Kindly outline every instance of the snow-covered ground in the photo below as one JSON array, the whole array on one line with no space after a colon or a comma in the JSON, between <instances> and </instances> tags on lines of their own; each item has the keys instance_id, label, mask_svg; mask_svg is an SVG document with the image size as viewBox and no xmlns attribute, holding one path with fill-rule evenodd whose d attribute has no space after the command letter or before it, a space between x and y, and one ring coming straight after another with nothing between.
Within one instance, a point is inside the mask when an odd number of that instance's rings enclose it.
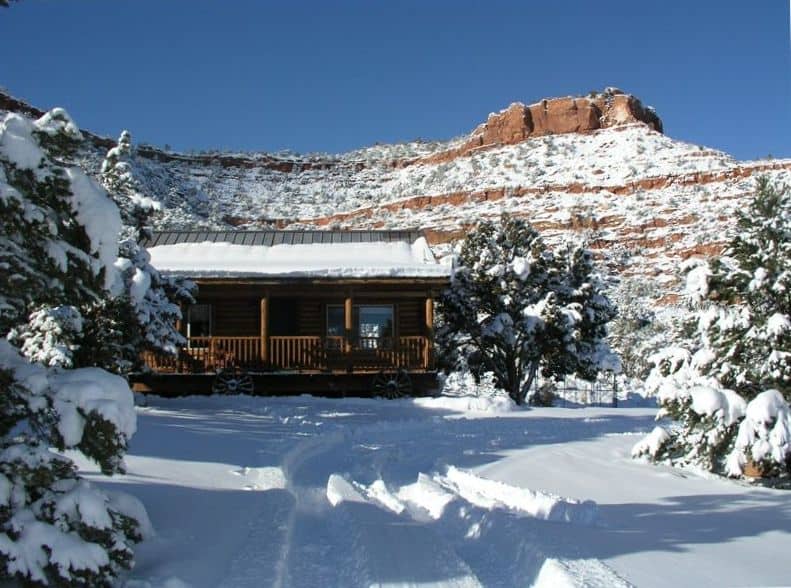
<instances>
[{"instance_id":1,"label":"snow-covered ground","mask_svg":"<svg viewBox=\"0 0 791 588\"><path fill-rule=\"evenodd\" d=\"M392 401L302 398L196 397L177 399L147 398L138 409L138 430L127 458L129 474L106 481L91 473L97 482L130 492L145 502L158 535L138 546L136 567L125 583L129 588L208 586L651 586L780 585L791 581L787 555L791 550L791 494L634 461L629 456L632 445L653 427L654 408L513 409L509 401L467 397Z\"/></svg>"}]
</instances>

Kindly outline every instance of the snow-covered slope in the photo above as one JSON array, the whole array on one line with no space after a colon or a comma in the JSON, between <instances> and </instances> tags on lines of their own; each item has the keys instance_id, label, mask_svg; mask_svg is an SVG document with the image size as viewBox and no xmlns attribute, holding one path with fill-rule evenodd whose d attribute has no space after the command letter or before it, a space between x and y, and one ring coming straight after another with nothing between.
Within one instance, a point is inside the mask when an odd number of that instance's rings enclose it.
<instances>
[{"instance_id":1,"label":"snow-covered slope","mask_svg":"<svg viewBox=\"0 0 791 588\"><path fill-rule=\"evenodd\" d=\"M734 225L734 214L752 193L755 175L763 173L791 184L791 160L738 161L722 152L674 140L655 130L662 124L635 99L616 90L593 97L556 99L527 106L516 104L492 116L471 133L448 142L418 142L395 145L380 145L335 156L323 154L210 153L177 154L142 145L137 151L135 172L146 190L166 206L157 228L305 227L425 228L435 246L459 237L477 220L507 212L528 218L551 240L584 233L614 273L644 275L657 283L657 298L675 293L678 262L692 255L706 255L717 251ZM97 172L108 142L94 136L92 145L83 152L84 166ZM19 103L6 97L0 107L20 109ZM606 111L606 104L621 102L621 111ZM601 121L582 116L602 111Z\"/></svg>"}]
</instances>

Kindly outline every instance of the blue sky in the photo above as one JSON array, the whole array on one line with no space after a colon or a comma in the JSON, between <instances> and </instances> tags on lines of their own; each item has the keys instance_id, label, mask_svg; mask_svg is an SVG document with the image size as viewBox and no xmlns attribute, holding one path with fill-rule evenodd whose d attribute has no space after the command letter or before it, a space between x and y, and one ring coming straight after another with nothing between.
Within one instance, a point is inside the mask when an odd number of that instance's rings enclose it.
<instances>
[{"instance_id":1,"label":"blue sky","mask_svg":"<svg viewBox=\"0 0 791 588\"><path fill-rule=\"evenodd\" d=\"M666 0L661 2L564 0L446 0L318 0L310 1L202 0L24 0L0 11L0 86L40 107L65 106L81 126L111 136L128 127L136 141L187 149L297 150L338 152L372 144L426 138L446 139L469 131L487 116L514 101L532 102L545 97L584 93L612 85L635 94L657 109L670 136L719 148L744 159L768 155L791 157L791 60L789 48L789 3L784 0Z\"/></svg>"}]
</instances>

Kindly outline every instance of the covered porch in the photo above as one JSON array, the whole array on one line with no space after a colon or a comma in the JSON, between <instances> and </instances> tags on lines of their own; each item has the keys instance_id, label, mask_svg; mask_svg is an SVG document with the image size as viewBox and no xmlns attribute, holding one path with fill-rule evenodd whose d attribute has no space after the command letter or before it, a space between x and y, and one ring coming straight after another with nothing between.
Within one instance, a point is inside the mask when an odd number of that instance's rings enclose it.
<instances>
[{"instance_id":1,"label":"covered porch","mask_svg":"<svg viewBox=\"0 0 791 588\"><path fill-rule=\"evenodd\" d=\"M146 353L143 360L153 372L175 374L203 374L233 368L254 372L288 371L293 372L356 373L403 370L414 372L434 371L433 334L435 285L428 282L378 281L361 285L324 281L296 284L200 280L197 304L183 309L184 321L178 326L188 343L174 356Z\"/></svg>"}]
</instances>

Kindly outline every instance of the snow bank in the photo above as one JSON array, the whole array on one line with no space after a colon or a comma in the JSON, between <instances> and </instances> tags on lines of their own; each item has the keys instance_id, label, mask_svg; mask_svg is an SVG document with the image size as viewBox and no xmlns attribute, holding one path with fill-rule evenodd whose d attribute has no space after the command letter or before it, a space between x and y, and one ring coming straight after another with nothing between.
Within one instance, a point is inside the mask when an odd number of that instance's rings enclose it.
<instances>
[{"instance_id":1,"label":"snow bank","mask_svg":"<svg viewBox=\"0 0 791 588\"><path fill-rule=\"evenodd\" d=\"M328 478L326 490L327 499L333 507L337 506L343 502L364 503L368 502L364 496L348 481L339 474L333 474Z\"/></svg>"},{"instance_id":2,"label":"snow bank","mask_svg":"<svg viewBox=\"0 0 791 588\"><path fill-rule=\"evenodd\" d=\"M487 509L505 509L543 520L567 522L586 525L594 524L598 516L598 508L595 502L591 501L582 502L557 496L551 494L513 486L500 482L480 477L472 473L450 466L446 475L439 478L441 484L447 487L472 504Z\"/></svg>"},{"instance_id":3,"label":"snow bank","mask_svg":"<svg viewBox=\"0 0 791 588\"><path fill-rule=\"evenodd\" d=\"M384 500L374 495L383 493L381 487L375 490L365 489L367 494L392 510L401 511L391 507L388 503L410 504L423 510L433 519L441 519L447 506L456 500L461 499L475 506L488 511L497 509L510 511L522 515L543 520L588 525L594 524L598 516L598 506L592 501L580 501L564 498L547 493L514 486L482 477L449 465L446 474L427 475L420 472L416 482L403 486L394 494L388 493Z\"/></svg>"},{"instance_id":4,"label":"snow bank","mask_svg":"<svg viewBox=\"0 0 791 588\"><path fill-rule=\"evenodd\" d=\"M533 588L628 588L634 586L619 576L610 568L598 560L590 559L562 559L550 557L545 560L532 584Z\"/></svg>"},{"instance_id":5,"label":"snow bank","mask_svg":"<svg viewBox=\"0 0 791 588\"><path fill-rule=\"evenodd\" d=\"M446 506L456 498L456 495L447 490L430 476L420 472L415 483L403 486L399 490L396 495L398 499L404 502L412 504L424 510L433 519L437 519L441 518Z\"/></svg>"},{"instance_id":6,"label":"snow bank","mask_svg":"<svg viewBox=\"0 0 791 588\"><path fill-rule=\"evenodd\" d=\"M479 412L496 414L513 412L519 409L510 397L503 394L495 396L446 396L418 398L414 399L414 404L420 407L430 409L443 409L458 412Z\"/></svg>"},{"instance_id":7,"label":"snow bank","mask_svg":"<svg viewBox=\"0 0 791 588\"><path fill-rule=\"evenodd\" d=\"M148 250L151 256L151 264L164 273L194 277L259 276L325 277L428 277L449 275L451 270L448 266L436 263L423 239L418 239L412 244L405 242L349 243L256 246L239 245L221 242L185 243L152 247Z\"/></svg>"}]
</instances>

